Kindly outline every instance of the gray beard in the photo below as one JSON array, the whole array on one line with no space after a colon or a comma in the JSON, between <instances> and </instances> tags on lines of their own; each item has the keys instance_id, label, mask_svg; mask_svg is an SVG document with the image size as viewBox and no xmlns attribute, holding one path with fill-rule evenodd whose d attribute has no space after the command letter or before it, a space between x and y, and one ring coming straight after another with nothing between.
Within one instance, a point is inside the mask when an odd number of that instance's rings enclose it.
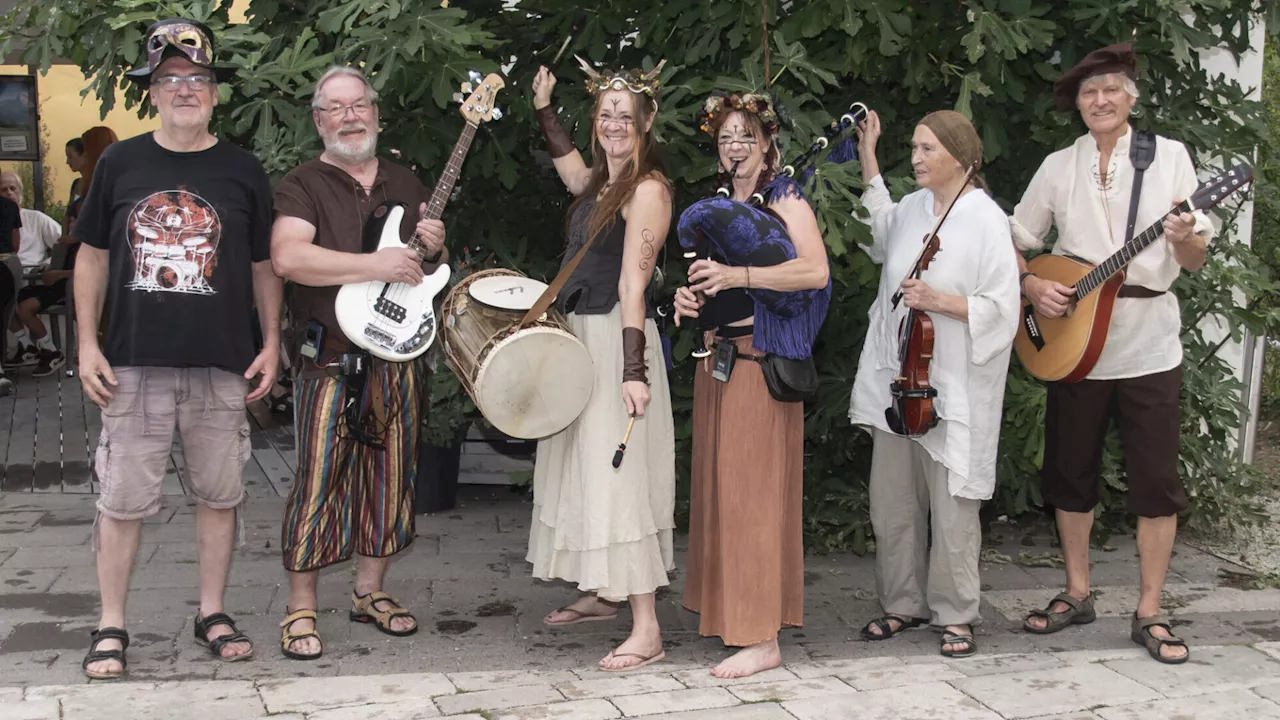
<instances>
[{"instance_id":1,"label":"gray beard","mask_svg":"<svg viewBox=\"0 0 1280 720\"><path fill-rule=\"evenodd\" d=\"M362 142L357 144L345 143L340 140L324 138L326 152L337 160L349 165L357 165L373 158L376 154L376 136L371 133L367 142Z\"/></svg>"}]
</instances>

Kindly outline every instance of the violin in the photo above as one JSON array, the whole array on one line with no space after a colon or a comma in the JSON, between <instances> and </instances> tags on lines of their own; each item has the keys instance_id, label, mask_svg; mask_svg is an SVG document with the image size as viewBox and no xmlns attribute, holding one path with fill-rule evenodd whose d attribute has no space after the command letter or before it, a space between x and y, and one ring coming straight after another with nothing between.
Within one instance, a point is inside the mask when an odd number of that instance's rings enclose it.
<instances>
[{"instance_id":1,"label":"violin","mask_svg":"<svg viewBox=\"0 0 1280 720\"><path fill-rule=\"evenodd\" d=\"M886 423L894 433L909 437L921 437L938 424L939 418L933 404L938 391L929 384L929 369L933 354L934 333L933 322L926 312L911 308L899 324L898 338L899 371L890 384L891 405L885 411ZM941 248L941 239L938 235L938 230L962 193L961 191L950 203L931 231L925 235L922 249L906 278L919 280ZM904 293L900 289L892 296L892 306L896 309ZM976 170L976 163L966 173L962 188L966 187Z\"/></svg>"}]
</instances>

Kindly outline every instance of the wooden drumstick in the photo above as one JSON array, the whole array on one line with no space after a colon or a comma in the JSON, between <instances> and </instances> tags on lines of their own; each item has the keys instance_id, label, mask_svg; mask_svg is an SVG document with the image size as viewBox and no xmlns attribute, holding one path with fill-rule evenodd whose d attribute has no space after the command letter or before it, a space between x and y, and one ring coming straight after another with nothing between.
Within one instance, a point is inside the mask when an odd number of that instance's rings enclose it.
<instances>
[{"instance_id":1,"label":"wooden drumstick","mask_svg":"<svg viewBox=\"0 0 1280 720\"><path fill-rule=\"evenodd\" d=\"M632 430L636 417L634 414L632 414L623 439L613 457L612 465L615 469L620 467L626 449L626 445Z\"/></svg>"}]
</instances>

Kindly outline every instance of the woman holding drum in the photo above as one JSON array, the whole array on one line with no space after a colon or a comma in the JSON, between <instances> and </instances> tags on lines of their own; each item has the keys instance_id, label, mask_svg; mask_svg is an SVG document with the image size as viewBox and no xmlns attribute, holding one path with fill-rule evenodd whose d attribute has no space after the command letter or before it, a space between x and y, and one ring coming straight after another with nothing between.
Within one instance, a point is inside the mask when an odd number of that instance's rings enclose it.
<instances>
[{"instance_id":1,"label":"woman holding drum","mask_svg":"<svg viewBox=\"0 0 1280 720\"><path fill-rule=\"evenodd\" d=\"M719 678L745 677L782 663L777 638L781 628L802 626L804 580L802 522L804 403L778 401L770 390L764 372L773 360L808 361L832 296L827 255L813 211L795 180L779 172L777 112L768 94L715 94L708 98L701 113L701 128L717 141L719 170L731 185L731 198L713 198L693 204L679 219L680 242L684 247L712 246L712 259L699 259L689 267L690 286L679 288L675 298L675 319L700 317L701 327L714 327L716 353L702 361L696 373L693 418L692 503L685 608L701 614L699 634L721 637L726 645L744 648L711 670Z\"/></svg>"},{"instance_id":2,"label":"woman holding drum","mask_svg":"<svg viewBox=\"0 0 1280 720\"><path fill-rule=\"evenodd\" d=\"M673 417L660 337L645 295L672 218L672 188L664 173L651 130L657 108L660 70L598 73L580 60L588 75L587 88L592 97L591 166L587 165L558 121L550 96L557 79L543 66L533 82L535 112L559 176L575 198L568 212L566 265L590 242L556 300L572 331L592 355L595 387L583 412L566 429L538 443L534 475L534 509L527 557L536 578L569 580L586 593L581 599L546 616L544 623L555 627L616 618L621 601L629 600L633 619L631 636L599 662L604 671L627 671L664 658L653 593L669 583L668 572L674 568L672 547L675 477ZM624 463L613 468L613 454L634 416Z\"/></svg>"}]
</instances>

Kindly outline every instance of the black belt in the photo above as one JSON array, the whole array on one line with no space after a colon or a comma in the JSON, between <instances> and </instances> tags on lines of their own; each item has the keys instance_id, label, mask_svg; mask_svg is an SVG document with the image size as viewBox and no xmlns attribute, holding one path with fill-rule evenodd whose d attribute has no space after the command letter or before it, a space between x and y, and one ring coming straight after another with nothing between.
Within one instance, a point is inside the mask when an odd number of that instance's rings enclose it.
<instances>
[{"instance_id":1,"label":"black belt","mask_svg":"<svg viewBox=\"0 0 1280 720\"><path fill-rule=\"evenodd\" d=\"M1137 298L1154 298L1163 295L1167 291L1156 291L1140 286L1126 284L1121 286L1116 297Z\"/></svg>"}]
</instances>

